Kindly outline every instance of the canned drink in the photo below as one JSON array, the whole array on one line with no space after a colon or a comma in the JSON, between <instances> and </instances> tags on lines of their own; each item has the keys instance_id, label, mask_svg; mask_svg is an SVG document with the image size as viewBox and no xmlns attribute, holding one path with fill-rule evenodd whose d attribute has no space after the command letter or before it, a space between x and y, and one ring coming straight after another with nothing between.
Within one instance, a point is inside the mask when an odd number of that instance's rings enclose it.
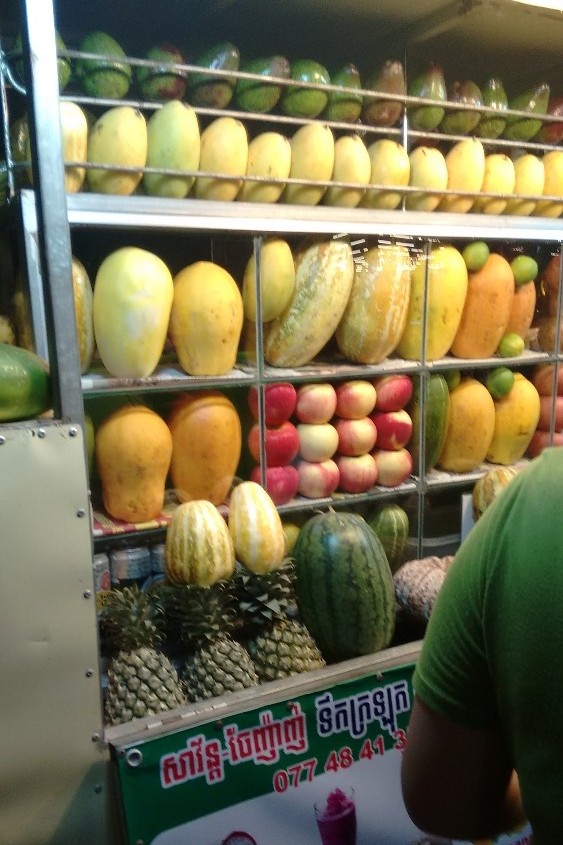
<instances>
[{"instance_id":1,"label":"canned drink","mask_svg":"<svg viewBox=\"0 0 563 845\"><path fill-rule=\"evenodd\" d=\"M150 576L151 567L149 546L141 547L133 547L111 550L109 558L111 584L113 588L120 588L137 585L141 588Z\"/></svg>"},{"instance_id":2,"label":"canned drink","mask_svg":"<svg viewBox=\"0 0 563 845\"><path fill-rule=\"evenodd\" d=\"M167 579L165 567L165 543L155 544L150 546L151 568L150 586L152 587L161 585L166 583Z\"/></svg>"},{"instance_id":3,"label":"canned drink","mask_svg":"<svg viewBox=\"0 0 563 845\"><path fill-rule=\"evenodd\" d=\"M96 601L96 608L98 616L101 614L105 601L106 596L111 591L110 566L109 557L106 552L93 554L93 560L94 585Z\"/></svg>"}]
</instances>

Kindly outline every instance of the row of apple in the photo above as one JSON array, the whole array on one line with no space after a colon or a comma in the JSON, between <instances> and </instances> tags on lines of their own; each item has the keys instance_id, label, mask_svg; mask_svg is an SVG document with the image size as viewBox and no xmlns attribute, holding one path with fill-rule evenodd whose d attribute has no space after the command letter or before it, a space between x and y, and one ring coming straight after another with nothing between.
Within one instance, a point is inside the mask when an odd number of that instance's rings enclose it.
<instances>
[{"instance_id":1,"label":"row of apple","mask_svg":"<svg viewBox=\"0 0 563 845\"><path fill-rule=\"evenodd\" d=\"M271 384L264 387L263 408L263 443L261 432L258 388L254 386L249 390L248 403L255 421L247 434L247 445L255 464L251 471L251 480L262 481L276 504L284 504L299 494L307 498L326 498L337 492L352 494L365 492L375 486L394 487L402 483L411 473L413 464L411 453L407 448L413 429L411 417L405 408L412 395L412 381L408 375L388 375L371 380L355 379L333 384L327 381L308 383L296 387L288 382Z\"/></svg>"}]
</instances>

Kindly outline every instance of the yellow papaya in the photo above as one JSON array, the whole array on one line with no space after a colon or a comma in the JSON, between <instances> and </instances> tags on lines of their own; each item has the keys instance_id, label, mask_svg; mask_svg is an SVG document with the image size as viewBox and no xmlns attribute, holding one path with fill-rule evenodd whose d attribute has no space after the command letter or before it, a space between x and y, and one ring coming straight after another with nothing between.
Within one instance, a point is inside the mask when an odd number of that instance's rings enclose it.
<instances>
[{"instance_id":1,"label":"yellow papaya","mask_svg":"<svg viewBox=\"0 0 563 845\"><path fill-rule=\"evenodd\" d=\"M412 285L405 328L397 347L398 354L407 359L421 360L422 350L422 334L424 313L426 280L428 285L426 295L427 315L425 360L435 360L445 356L449 350L458 328L467 294L468 277L466 264L460 252L451 245L442 245L432 249L428 257L421 253L416 260L412 274Z\"/></svg>"},{"instance_id":2,"label":"yellow papaya","mask_svg":"<svg viewBox=\"0 0 563 845\"><path fill-rule=\"evenodd\" d=\"M213 262L199 261L185 267L176 274L170 318L169 332L181 366L189 375L200 376L224 375L234 367L243 323L243 301L238 285L228 271Z\"/></svg>"},{"instance_id":3,"label":"yellow papaya","mask_svg":"<svg viewBox=\"0 0 563 845\"><path fill-rule=\"evenodd\" d=\"M487 451L487 460L494 463L505 465L510 465L515 463L523 457L531 441L539 421L541 405L539 393L533 383L520 373L514 373L514 381L512 389L503 397L495 402L495 418L493 438Z\"/></svg>"},{"instance_id":4,"label":"yellow papaya","mask_svg":"<svg viewBox=\"0 0 563 845\"><path fill-rule=\"evenodd\" d=\"M145 118L139 110L129 106L117 106L103 113L93 125L88 136L87 159L89 164L101 164L111 166L112 169L87 168L86 178L91 190L99 193L117 195L130 195L135 191L141 180L147 157L147 127ZM119 170L120 166L139 169L135 170Z\"/></svg>"},{"instance_id":5,"label":"yellow papaya","mask_svg":"<svg viewBox=\"0 0 563 845\"><path fill-rule=\"evenodd\" d=\"M455 472L468 472L477 468L486 458L493 436L495 424L495 405L490 393L484 384L471 377L464 377L454 389L450 391L448 424L445 441L437 464L444 470Z\"/></svg>"}]
</instances>

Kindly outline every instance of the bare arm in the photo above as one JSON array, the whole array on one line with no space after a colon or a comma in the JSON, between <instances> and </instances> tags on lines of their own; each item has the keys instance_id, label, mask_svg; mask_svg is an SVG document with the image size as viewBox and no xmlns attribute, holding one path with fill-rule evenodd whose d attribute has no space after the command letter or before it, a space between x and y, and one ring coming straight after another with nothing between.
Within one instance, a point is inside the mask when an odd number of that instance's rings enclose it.
<instances>
[{"instance_id":1,"label":"bare arm","mask_svg":"<svg viewBox=\"0 0 563 845\"><path fill-rule=\"evenodd\" d=\"M500 732L476 730L453 722L440 715L415 698L402 765L402 787L406 808L414 823L423 831L456 839L474 839L490 837L512 829L525 821L518 782Z\"/></svg>"}]
</instances>

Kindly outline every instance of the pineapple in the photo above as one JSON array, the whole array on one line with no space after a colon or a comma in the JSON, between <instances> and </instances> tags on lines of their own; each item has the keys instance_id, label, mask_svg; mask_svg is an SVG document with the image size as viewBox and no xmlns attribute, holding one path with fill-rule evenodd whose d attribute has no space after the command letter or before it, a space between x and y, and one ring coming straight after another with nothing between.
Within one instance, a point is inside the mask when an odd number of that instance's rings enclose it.
<instances>
[{"instance_id":1,"label":"pineapple","mask_svg":"<svg viewBox=\"0 0 563 845\"><path fill-rule=\"evenodd\" d=\"M187 585L169 585L163 588L169 625L188 654L183 669L182 676L187 698L192 702L219 696L256 685L258 680L253 663L244 647L229 635L236 622L233 591L225 580L206 587Z\"/></svg>"},{"instance_id":2,"label":"pineapple","mask_svg":"<svg viewBox=\"0 0 563 845\"><path fill-rule=\"evenodd\" d=\"M126 587L121 590L108 592L102 616L102 624L110 642L114 643L118 650L108 665L108 682L105 708L106 722L111 725L127 722L133 719L156 714L187 704L176 670L168 658L157 650L156 646L162 638L160 624L162 620L162 608L150 592L143 592L137 587Z\"/></svg>"},{"instance_id":3,"label":"pineapple","mask_svg":"<svg viewBox=\"0 0 563 845\"><path fill-rule=\"evenodd\" d=\"M265 575L255 575L239 570L236 579L240 610L249 628L249 637L245 644L255 666L260 681L270 681L325 667L325 662L315 642L306 627L296 619L287 615L290 608L294 603L294 570L292 562L288 559L281 567Z\"/></svg>"}]
</instances>

